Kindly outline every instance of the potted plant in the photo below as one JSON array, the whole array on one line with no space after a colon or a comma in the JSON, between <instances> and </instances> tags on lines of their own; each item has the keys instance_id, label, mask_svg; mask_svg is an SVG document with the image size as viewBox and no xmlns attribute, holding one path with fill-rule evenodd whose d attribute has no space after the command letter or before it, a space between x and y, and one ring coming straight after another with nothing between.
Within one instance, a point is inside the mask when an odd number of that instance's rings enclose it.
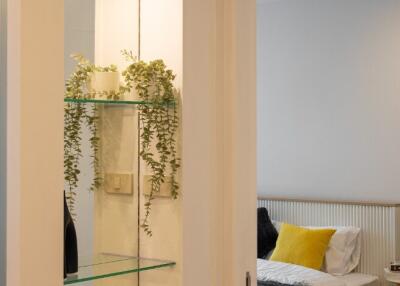
<instances>
[{"instance_id":1,"label":"potted plant","mask_svg":"<svg viewBox=\"0 0 400 286\"><path fill-rule=\"evenodd\" d=\"M110 97L109 94L112 97L119 93L120 85L120 76L117 68L115 65L111 65L108 67L103 68L101 67L95 67L90 80L90 85L93 92L96 98Z\"/></svg>"}]
</instances>

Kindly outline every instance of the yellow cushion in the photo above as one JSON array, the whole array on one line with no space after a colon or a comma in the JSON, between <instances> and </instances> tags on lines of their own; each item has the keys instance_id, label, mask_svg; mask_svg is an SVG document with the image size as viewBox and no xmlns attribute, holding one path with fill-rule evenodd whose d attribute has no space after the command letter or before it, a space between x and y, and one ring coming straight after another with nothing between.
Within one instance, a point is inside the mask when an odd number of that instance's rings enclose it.
<instances>
[{"instance_id":1,"label":"yellow cushion","mask_svg":"<svg viewBox=\"0 0 400 286\"><path fill-rule=\"evenodd\" d=\"M270 259L271 260L300 265L318 270L320 270L322 265L326 250L332 236L336 231L333 229L308 229L289 224L283 223L281 227L275 249Z\"/></svg>"}]
</instances>

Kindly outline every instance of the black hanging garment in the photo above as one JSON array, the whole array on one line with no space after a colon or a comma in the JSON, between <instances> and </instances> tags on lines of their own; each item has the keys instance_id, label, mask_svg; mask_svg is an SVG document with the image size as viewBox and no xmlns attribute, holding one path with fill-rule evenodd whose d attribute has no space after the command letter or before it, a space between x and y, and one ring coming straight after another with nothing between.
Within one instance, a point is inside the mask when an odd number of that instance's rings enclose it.
<instances>
[{"instance_id":1,"label":"black hanging garment","mask_svg":"<svg viewBox=\"0 0 400 286\"><path fill-rule=\"evenodd\" d=\"M78 258L77 239L76 232L73 220L68 208L64 191L64 279L69 274L78 272Z\"/></svg>"}]
</instances>

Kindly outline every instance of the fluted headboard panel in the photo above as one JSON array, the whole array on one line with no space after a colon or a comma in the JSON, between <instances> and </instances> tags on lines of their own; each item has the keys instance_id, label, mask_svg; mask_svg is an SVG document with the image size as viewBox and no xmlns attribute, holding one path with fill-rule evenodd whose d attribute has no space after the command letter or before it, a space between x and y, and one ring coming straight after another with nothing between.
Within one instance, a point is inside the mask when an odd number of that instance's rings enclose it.
<instances>
[{"instance_id":1,"label":"fluted headboard panel","mask_svg":"<svg viewBox=\"0 0 400 286\"><path fill-rule=\"evenodd\" d=\"M383 270L390 262L400 258L400 209L398 204L385 204L346 202L311 201L301 200L292 200L265 198L259 198L258 203L258 207L266 207L270 213L271 219L305 226L356 226L362 228L362 251L360 263L356 271L379 276L383 284Z\"/></svg>"}]
</instances>

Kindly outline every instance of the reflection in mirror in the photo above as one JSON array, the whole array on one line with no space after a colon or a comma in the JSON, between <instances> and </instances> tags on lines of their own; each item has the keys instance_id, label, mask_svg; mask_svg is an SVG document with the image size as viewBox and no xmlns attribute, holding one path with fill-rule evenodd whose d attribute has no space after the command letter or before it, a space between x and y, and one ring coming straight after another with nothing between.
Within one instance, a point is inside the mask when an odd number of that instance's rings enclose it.
<instances>
[{"instance_id":1,"label":"reflection in mirror","mask_svg":"<svg viewBox=\"0 0 400 286\"><path fill-rule=\"evenodd\" d=\"M95 6L96 0L65 0L65 45L64 49L65 53L65 80L67 80L74 71L77 63L72 59L71 55L75 53L80 53L93 62L95 51ZM90 165L90 157L91 153L88 143L89 131L86 127L83 131L83 142L82 151L83 157L81 158L79 167L82 172L79 181L79 187L76 199L76 211L75 223L79 239L78 240L79 254L84 256L92 254L93 248L93 230L94 198L93 194L87 191L93 178L92 169Z\"/></svg>"},{"instance_id":2,"label":"reflection in mirror","mask_svg":"<svg viewBox=\"0 0 400 286\"><path fill-rule=\"evenodd\" d=\"M137 114L132 107L122 106L101 106L90 104L81 105L90 116L98 117L95 134L91 125L81 123L81 152L76 169L79 169L77 188L72 188L74 201L70 200L71 190L67 178L65 186L68 202L73 218L77 236L80 270L76 273L70 273L64 284L95 285L138 285L138 274L133 274L117 277L112 275L120 271L132 272L134 262L118 263L118 261L138 256L138 220L137 153ZM71 54L79 54L97 66L105 66L114 65L120 70L126 67L126 61L121 54L122 50L130 50L135 57L139 53L139 31L138 0L65 0L65 80L67 81L76 70L77 62L71 58ZM97 164L93 164L93 149L90 141L98 137ZM102 183L95 190L90 191L94 178L99 178ZM88 261L98 264L106 263L109 267L88 267ZM103 276L112 278L84 282L85 280L98 279ZM65 104L76 110L76 103ZM72 153L71 149L66 148L67 155ZM120 188L127 193L113 191ZM103 182L106 178L112 182ZM122 265L129 269L120 269ZM131 178L128 183L124 178ZM66 120L68 127L71 121Z\"/></svg>"}]
</instances>

